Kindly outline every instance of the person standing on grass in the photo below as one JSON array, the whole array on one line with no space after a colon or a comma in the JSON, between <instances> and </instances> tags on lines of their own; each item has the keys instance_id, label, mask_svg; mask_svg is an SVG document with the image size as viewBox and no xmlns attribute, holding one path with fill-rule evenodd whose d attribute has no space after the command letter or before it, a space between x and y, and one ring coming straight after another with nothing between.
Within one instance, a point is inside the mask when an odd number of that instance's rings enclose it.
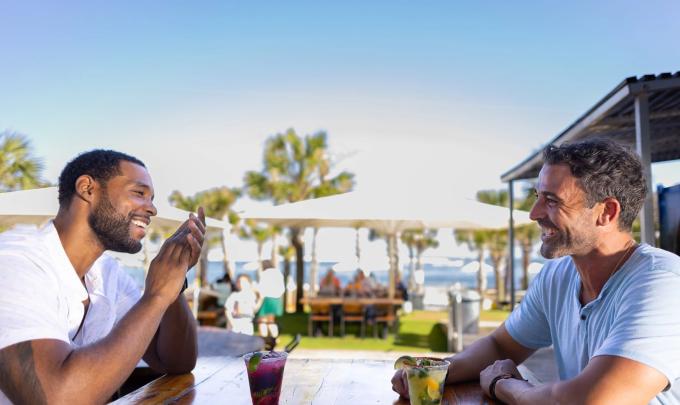
<instances>
[{"instance_id":1,"label":"person standing on grass","mask_svg":"<svg viewBox=\"0 0 680 405\"><path fill-rule=\"evenodd\" d=\"M267 349L272 350L276 345L279 334L278 326L275 319L283 315L283 301L282 297L285 291L283 276L279 270L273 266L272 262L265 259L262 263L263 271L258 286L258 290L261 296L261 303L257 315L258 329L260 336L265 339L265 344Z\"/></svg>"},{"instance_id":2,"label":"person standing on grass","mask_svg":"<svg viewBox=\"0 0 680 405\"><path fill-rule=\"evenodd\" d=\"M447 383L479 379L482 389L490 396L510 404L673 404L680 403L680 273L680 257L645 244L637 244L631 234L632 224L644 202L647 190L640 161L634 153L615 142L595 139L557 146L549 145L543 152L544 163L536 187L537 200L529 215L541 226L541 254L549 260L531 285L522 302L499 328L451 358ZM540 347L553 347L561 381L535 386L523 380L516 367ZM392 378L393 390L408 397L405 375L400 369Z\"/></svg>"},{"instance_id":3,"label":"person standing on grass","mask_svg":"<svg viewBox=\"0 0 680 405\"><path fill-rule=\"evenodd\" d=\"M185 272L198 261L205 234L204 210L199 209L197 218L193 213L164 244L150 265L143 294L115 260L103 254L105 250L129 253L138 253L152 217L156 215L153 184L145 165L135 157L109 150L94 150L80 155L66 165L59 178L59 210L54 220L35 232L7 232L0 236L0 278L3 282L0 298L0 404L87 403L105 403L128 377L142 357L154 370L164 373L187 373L195 367L197 355L196 323L181 292L186 283Z\"/></svg>"},{"instance_id":4,"label":"person standing on grass","mask_svg":"<svg viewBox=\"0 0 680 405\"><path fill-rule=\"evenodd\" d=\"M237 277L237 291L230 294L225 303L225 313L227 320L227 328L234 332L249 335L254 335L253 322L260 300L258 300L256 292L253 288L251 280L247 274L242 274Z\"/></svg>"}]
</instances>

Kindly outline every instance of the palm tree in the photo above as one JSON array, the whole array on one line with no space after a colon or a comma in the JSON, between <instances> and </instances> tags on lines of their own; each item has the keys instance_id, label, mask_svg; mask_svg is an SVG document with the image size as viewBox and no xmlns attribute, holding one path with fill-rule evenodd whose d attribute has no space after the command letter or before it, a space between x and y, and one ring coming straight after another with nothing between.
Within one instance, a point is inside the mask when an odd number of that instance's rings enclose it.
<instances>
[{"instance_id":1,"label":"palm tree","mask_svg":"<svg viewBox=\"0 0 680 405\"><path fill-rule=\"evenodd\" d=\"M43 167L42 161L32 155L32 148L29 140L25 135L15 132L5 131L0 134L0 192L14 191L24 189L29 189L48 185L39 178Z\"/></svg>"},{"instance_id":2,"label":"palm tree","mask_svg":"<svg viewBox=\"0 0 680 405\"><path fill-rule=\"evenodd\" d=\"M258 261L259 265L256 275L256 279L259 281L263 270L263 266L264 256L263 257L264 244L271 238L275 236L275 227L266 225L259 224L252 220L245 220L245 226L240 227L239 232L239 236L244 239L251 239L255 241L257 246Z\"/></svg>"},{"instance_id":3,"label":"palm tree","mask_svg":"<svg viewBox=\"0 0 680 405\"><path fill-rule=\"evenodd\" d=\"M293 128L283 133L279 133L267 139L265 143L263 158L263 167L261 171L248 171L244 178L244 184L250 197L257 200L270 200L277 204L333 195L351 190L354 184L354 175L345 171L329 178L333 163L328 154L327 134L322 131L302 137L297 134ZM304 246L301 237L303 229L291 228L289 233L290 241L296 252L296 277L297 281L296 300L296 311L302 311L302 306L299 302L303 295L304 263Z\"/></svg>"},{"instance_id":4,"label":"palm tree","mask_svg":"<svg viewBox=\"0 0 680 405\"><path fill-rule=\"evenodd\" d=\"M528 289L529 279L528 271L530 258L533 247L540 235L540 228L535 224L528 224L526 225L517 226L514 231L516 239L518 241L522 251L522 268L523 274L521 282L521 288L524 290ZM535 194L533 192L533 185L525 189L525 197L516 203L517 209L528 211L530 211L536 200Z\"/></svg>"},{"instance_id":5,"label":"palm tree","mask_svg":"<svg viewBox=\"0 0 680 405\"><path fill-rule=\"evenodd\" d=\"M414 269L422 269L422 255L428 248L435 248L439 246L439 243L436 237L437 235L437 230L432 229L428 230L410 230L404 231L401 235L401 241L408 247L411 264L411 268L409 278L409 288L414 290L415 284ZM414 255L415 257L415 266L414 263Z\"/></svg>"},{"instance_id":6,"label":"palm tree","mask_svg":"<svg viewBox=\"0 0 680 405\"><path fill-rule=\"evenodd\" d=\"M289 306L287 305L288 299L288 280L290 276L291 270L290 266L291 262L295 256L295 249L290 245L278 246L278 253L283 259L283 263L284 271L283 271L285 283L285 292L284 296L286 297L286 308Z\"/></svg>"},{"instance_id":7,"label":"palm tree","mask_svg":"<svg viewBox=\"0 0 680 405\"><path fill-rule=\"evenodd\" d=\"M477 290L482 297L487 289L486 269L484 267L484 258L487 247L489 237L488 232L481 230L455 229L454 232L454 237L458 243L465 243L469 249L478 252L478 257L479 269L477 273Z\"/></svg>"}]
</instances>

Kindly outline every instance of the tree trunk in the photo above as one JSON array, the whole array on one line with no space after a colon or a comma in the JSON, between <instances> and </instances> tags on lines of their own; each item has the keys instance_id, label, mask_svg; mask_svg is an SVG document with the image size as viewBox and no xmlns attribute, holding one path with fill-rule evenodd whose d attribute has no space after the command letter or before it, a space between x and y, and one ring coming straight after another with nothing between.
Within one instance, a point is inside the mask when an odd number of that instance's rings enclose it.
<instances>
[{"instance_id":1,"label":"tree trunk","mask_svg":"<svg viewBox=\"0 0 680 405\"><path fill-rule=\"evenodd\" d=\"M299 301L303 298L304 272L304 244L300 236L301 230L297 228L292 228L290 233L291 243L295 249L296 257L296 283L297 287L296 292L296 301L295 305L297 314L303 312L303 304Z\"/></svg>"},{"instance_id":2,"label":"tree trunk","mask_svg":"<svg viewBox=\"0 0 680 405\"><path fill-rule=\"evenodd\" d=\"M527 291L529 283L529 264L531 252L531 245L522 244L522 261L523 273L521 285L523 290Z\"/></svg>"},{"instance_id":3,"label":"tree trunk","mask_svg":"<svg viewBox=\"0 0 680 405\"><path fill-rule=\"evenodd\" d=\"M357 264L357 269L361 270L361 254L360 237L359 228L356 228L355 248L355 252Z\"/></svg>"},{"instance_id":4,"label":"tree trunk","mask_svg":"<svg viewBox=\"0 0 680 405\"><path fill-rule=\"evenodd\" d=\"M279 259L278 251L279 245L278 240L278 236L276 232L273 232L271 237L272 241L271 260L273 267L278 269Z\"/></svg>"},{"instance_id":5,"label":"tree trunk","mask_svg":"<svg viewBox=\"0 0 680 405\"><path fill-rule=\"evenodd\" d=\"M415 278L415 270L416 270L414 257L413 246L411 245L406 245L408 246L409 256L409 283L408 281L409 289L410 291L414 291L416 287Z\"/></svg>"},{"instance_id":6,"label":"tree trunk","mask_svg":"<svg viewBox=\"0 0 680 405\"><path fill-rule=\"evenodd\" d=\"M200 286L203 287L207 285L208 269L208 252L209 250L206 243L202 249L199 261L199 266L197 270L199 272Z\"/></svg>"},{"instance_id":7,"label":"tree trunk","mask_svg":"<svg viewBox=\"0 0 680 405\"><path fill-rule=\"evenodd\" d=\"M148 273L150 265L151 260L149 250L150 239L149 234L146 234L144 238L143 245L143 266L145 278Z\"/></svg>"},{"instance_id":8,"label":"tree trunk","mask_svg":"<svg viewBox=\"0 0 680 405\"><path fill-rule=\"evenodd\" d=\"M477 276L477 285L478 291L483 298L483 296L487 289L487 284L486 271L484 267L484 249L479 249L479 259L478 257L479 264L479 268Z\"/></svg>"},{"instance_id":9,"label":"tree trunk","mask_svg":"<svg viewBox=\"0 0 680 405\"><path fill-rule=\"evenodd\" d=\"M227 236L225 236L225 232L220 232L221 242L221 246L223 254L223 268L224 274L228 275L232 285L233 286L235 278L234 277L234 271L232 267L230 262L229 257L227 246Z\"/></svg>"},{"instance_id":10,"label":"tree trunk","mask_svg":"<svg viewBox=\"0 0 680 405\"><path fill-rule=\"evenodd\" d=\"M494 268L494 272L496 284L497 297L496 299L497 303L504 301L505 297L505 278L501 268L501 264L502 258L497 258L492 256L492 260Z\"/></svg>"},{"instance_id":11,"label":"tree trunk","mask_svg":"<svg viewBox=\"0 0 680 405\"><path fill-rule=\"evenodd\" d=\"M261 276L264 269L263 268L263 253L264 243L259 241L257 241L257 247L258 261L259 265L257 269L256 276L256 278L258 282L261 280Z\"/></svg>"},{"instance_id":12,"label":"tree trunk","mask_svg":"<svg viewBox=\"0 0 680 405\"><path fill-rule=\"evenodd\" d=\"M312 251L312 258L310 272L310 296L315 297L317 292L318 267L318 264L316 252L316 243L318 231L318 228L313 228Z\"/></svg>"},{"instance_id":13,"label":"tree trunk","mask_svg":"<svg viewBox=\"0 0 680 405\"><path fill-rule=\"evenodd\" d=\"M388 236L388 253L390 265L390 270L388 274L388 297L393 298L395 294L396 287L395 278L396 273L398 270L398 255L397 236L394 234Z\"/></svg>"}]
</instances>

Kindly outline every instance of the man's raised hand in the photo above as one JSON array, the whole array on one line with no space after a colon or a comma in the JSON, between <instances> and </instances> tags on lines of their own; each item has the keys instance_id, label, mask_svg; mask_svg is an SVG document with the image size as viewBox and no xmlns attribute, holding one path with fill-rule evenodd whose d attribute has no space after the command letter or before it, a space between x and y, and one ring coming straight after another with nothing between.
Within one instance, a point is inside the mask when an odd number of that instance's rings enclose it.
<instances>
[{"instance_id":1,"label":"man's raised hand","mask_svg":"<svg viewBox=\"0 0 680 405\"><path fill-rule=\"evenodd\" d=\"M158 254L152 261L147 275L145 293L163 298L168 304L175 301L179 294L188 270L198 262L205 237L205 212L200 206L197 216L192 213L187 221L182 224L173 235L164 242Z\"/></svg>"}]
</instances>

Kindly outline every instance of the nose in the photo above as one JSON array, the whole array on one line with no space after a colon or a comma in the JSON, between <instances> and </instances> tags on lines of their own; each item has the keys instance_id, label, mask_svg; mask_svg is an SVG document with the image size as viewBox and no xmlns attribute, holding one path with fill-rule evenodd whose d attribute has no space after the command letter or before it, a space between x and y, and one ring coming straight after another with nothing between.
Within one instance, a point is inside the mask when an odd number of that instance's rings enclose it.
<instances>
[{"instance_id":1,"label":"nose","mask_svg":"<svg viewBox=\"0 0 680 405\"><path fill-rule=\"evenodd\" d=\"M543 205L541 201L540 196L536 201L532 207L530 211L529 216L531 220L536 221L541 218L543 218L545 214L544 215Z\"/></svg>"},{"instance_id":2,"label":"nose","mask_svg":"<svg viewBox=\"0 0 680 405\"><path fill-rule=\"evenodd\" d=\"M145 208L147 213L151 216L156 216L157 214L157 209L151 200L150 199L146 207Z\"/></svg>"}]
</instances>

